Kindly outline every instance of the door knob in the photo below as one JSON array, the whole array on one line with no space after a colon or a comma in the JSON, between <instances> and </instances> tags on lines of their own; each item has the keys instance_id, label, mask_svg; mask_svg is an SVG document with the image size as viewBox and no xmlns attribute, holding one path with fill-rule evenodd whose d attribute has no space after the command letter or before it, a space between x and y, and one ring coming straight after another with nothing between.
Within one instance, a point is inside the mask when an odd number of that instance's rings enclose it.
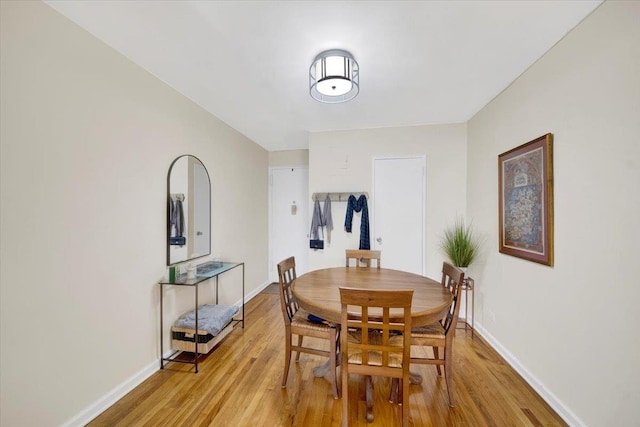
<instances>
[{"instance_id":1,"label":"door knob","mask_svg":"<svg viewBox=\"0 0 640 427\"><path fill-rule=\"evenodd\" d=\"M377 244L382 244L382 239L383 238L380 237L376 238L376 241L379 243Z\"/></svg>"},{"instance_id":2,"label":"door knob","mask_svg":"<svg viewBox=\"0 0 640 427\"><path fill-rule=\"evenodd\" d=\"M202 233L204 232L198 231L197 230L196 235L200 236L204 234Z\"/></svg>"}]
</instances>

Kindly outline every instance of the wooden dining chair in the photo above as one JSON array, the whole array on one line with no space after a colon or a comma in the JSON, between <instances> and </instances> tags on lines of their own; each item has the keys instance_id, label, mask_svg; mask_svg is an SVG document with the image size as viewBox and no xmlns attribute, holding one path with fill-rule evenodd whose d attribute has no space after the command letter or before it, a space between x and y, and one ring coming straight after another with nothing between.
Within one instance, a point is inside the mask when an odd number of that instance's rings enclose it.
<instances>
[{"instance_id":1,"label":"wooden dining chair","mask_svg":"<svg viewBox=\"0 0 640 427\"><path fill-rule=\"evenodd\" d=\"M432 347L434 358L411 356L411 364L427 364L436 365L438 375L442 375L440 366L444 365L444 373L450 406L454 408L453 385L452 377L453 373L453 340L459 314L461 290L465 272L444 261L442 269L442 277L441 282L453 295L453 301L444 318L437 322L429 325L413 328L411 332L411 346L416 347ZM439 349L443 349L444 354L441 358Z\"/></svg>"},{"instance_id":2,"label":"wooden dining chair","mask_svg":"<svg viewBox=\"0 0 640 427\"><path fill-rule=\"evenodd\" d=\"M381 268L381 250L364 250L346 249L345 253L346 255L346 267L350 267L350 260L355 260L355 267L362 267L360 263L364 264L363 266L368 268L371 267L371 261L375 259L378 270Z\"/></svg>"},{"instance_id":3,"label":"wooden dining chair","mask_svg":"<svg viewBox=\"0 0 640 427\"><path fill-rule=\"evenodd\" d=\"M402 379L402 426L409 426L409 392L410 340L403 337L410 337L411 325L411 309L413 290L380 290L345 288L340 288L341 314L341 382L343 406L342 425L349 426L349 413L348 382L349 374L359 374L365 376L365 383L367 407L367 421L373 421L373 389L372 376L381 376ZM394 336L394 345L390 342Z\"/></svg>"},{"instance_id":4,"label":"wooden dining chair","mask_svg":"<svg viewBox=\"0 0 640 427\"><path fill-rule=\"evenodd\" d=\"M336 378L337 352L339 333L339 325L309 321L307 312L300 308L295 297L292 292L292 285L297 277L294 257L290 257L277 264L279 280L279 291L282 311L285 327L285 363L282 384L282 388L286 387L292 351L297 351L296 361L298 361L301 353L306 353L328 357L330 365L329 375L334 398L338 399L340 392ZM329 341L329 350L303 346L303 340L304 336L325 339ZM292 344L294 334L298 336L297 345Z\"/></svg>"}]
</instances>

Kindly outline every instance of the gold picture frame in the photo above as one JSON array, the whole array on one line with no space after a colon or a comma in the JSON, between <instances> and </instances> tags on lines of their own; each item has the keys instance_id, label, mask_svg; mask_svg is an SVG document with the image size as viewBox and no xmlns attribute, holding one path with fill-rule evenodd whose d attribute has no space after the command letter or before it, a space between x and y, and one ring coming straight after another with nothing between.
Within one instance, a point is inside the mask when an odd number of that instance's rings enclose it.
<instances>
[{"instance_id":1,"label":"gold picture frame","mask_svg":"<svg viewBox=\"0 0 640 427\"><path fill-rule=\"evenodd\" d=\"M553 134L549 133L503 153L498 156L499 196L499 252L553 267L553 244Z\"/></svg>"}]
</instances>

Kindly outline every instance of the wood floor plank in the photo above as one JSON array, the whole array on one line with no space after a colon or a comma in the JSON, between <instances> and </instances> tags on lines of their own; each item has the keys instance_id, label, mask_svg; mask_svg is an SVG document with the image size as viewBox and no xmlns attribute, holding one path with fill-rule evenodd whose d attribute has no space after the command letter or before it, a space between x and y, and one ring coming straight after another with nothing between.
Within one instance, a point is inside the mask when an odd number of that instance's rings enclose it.
<instances>
[{"instance_id":1,"label":"wood floor plank","mask_svg":"<svg viewBox=\"0 0 640 427\"><path fill-rule=\"evenodd\" d=\"M341 426L342 404L341 399L334 399L329 382L326 378L314 378L312 369L327 360L319 356L303 354L298 362L292 361L286 388L281 388L284 359L284 329L278 294L261 293L246 304L246 328L237 327L210 353L201 358L198 374L194 374L192 365L173 363L153 375L92 421L88 426L222 426L237 427L262 425L278 427ZM410 425L418 427L441 426L534 426L566 426L566 424L502 358L476 334L472 340L471 332L460 329L456 334L454 348L454 385L455 409L448 406L446 383L433 366L412 366L423 378L422 385L412 385L410 391ZM388 402L390 380L386 378L374 378L374 421L368 424L365 419L364 385L360 377L354 375L349 378L350 425L357 427L388 427L400 424L401 408ZM327 341L305 338L311 344L328 347Z\"/></svg>"}]
</instances>

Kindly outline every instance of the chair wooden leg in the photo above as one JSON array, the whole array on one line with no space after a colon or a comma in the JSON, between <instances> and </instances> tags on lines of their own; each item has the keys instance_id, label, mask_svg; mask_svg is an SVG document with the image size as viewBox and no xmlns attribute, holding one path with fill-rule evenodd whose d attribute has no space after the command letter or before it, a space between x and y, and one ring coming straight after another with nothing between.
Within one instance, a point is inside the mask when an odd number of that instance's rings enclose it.
<instances>
[{"instance_id":1,"label":"chair wooden leg","mask_svg":"<svg viewBox=\"0 0 640 427\"><path fill-rule=\"evenodd\" d=\"M449 406L453 408L455 404L453 394L452 368L452 350L449 346L449 348L445 348L445 363L444 367L445 373L445 379L447 387L447 391L449 400Z\"/></svg>"},{"instance_id":2,"label":"chair wooden leg","mask_svg":"<svg viewBox=\"0 0 640 427\"><path fill-rule=\"evenodd\" d=\"M282 383L282 388L285 388L287 380L289 369L291 358L291 342L292 338L291 334L288 329L285 333L285 362Z\"/></svg>"},{"instance_id":3,"label":"chair wooden leg","mask_svg":"<svg viewBox=\"0 0 640 427\"><path fill-rule=\"evenodd\" d=\"M404 376L401 383L402 393L402 427L408 427L409 425L410 410L409 403L409 390L410 382L408 376Z\"/></svg>"},{"instance_id":4,"label":"chair wooden leg","mask_svg":"<svg viewBox=\"0 0 640 427\"><path fill-rule=\"evenodd\" d=\"M346 361L344 357L342 359L341 377L342 395L342 427L348 427L349 412L348 411L349 407L348 388L348 373L344 363Z\"/></svg>"},{"instance_id":5,"label":"chair wooden leg","mask_svg":"<svg viewBox=\"0 0 640 427\"><path fill-rule=\"evenodd\" d=\"M398 398L399 398L398 394L399 384L399 379L397 378L392 378L390 387L389 400L390 403L398 403Z\"/></svg>"},{"instance_id":6,"label":"chair wooden leg","mask_svg":"<svg viewBox=\"0 0 640 427\"><path fill-rule=\"evenodd\" d=\"M332 390L334 395L334 399L338 399L340 396L340 392L338 386L338 382L336 377L337 369L337 365L336 361L337 355L337 336L336 329L331 329L330 338L330 379Z\"/></svg>"},{"instance_id":7,"label":"chair wooden leg","mask_svg":"<svg viewBox=\"0 0 640 427\"><path fill-rule=\"evenodd\" d=\"M303 335L298 335L298 347L301 347L302 345L303 339ZM296 358L296 362L298 362L300 357L300 351L297 351Z\"/></svg>"},{"instance_id":8,"label":"chair wooden leg","mask_svg":"<svg viewBox=\"0 0 640 427\"><path fill-rule=\"evenodd\" d=\"M367 422L373 422L374 418L373 411L373 389L372 376L366 374L365 379L365 384L366 406L366 418Z\"/></svg>"},{"instance_id":9,"label":"chair wooden leg","mask_svg":"<svg viewBox=\"0 0 640 427\"><path fill-rule=\"evenodd\" d=\"M435 347L432 347L434 355L434 359L439 360L439 348L434 346ZM437 372L439 376L442 376L442 373L440 365L436 365Z\"/></svg>"}]
</instances>

